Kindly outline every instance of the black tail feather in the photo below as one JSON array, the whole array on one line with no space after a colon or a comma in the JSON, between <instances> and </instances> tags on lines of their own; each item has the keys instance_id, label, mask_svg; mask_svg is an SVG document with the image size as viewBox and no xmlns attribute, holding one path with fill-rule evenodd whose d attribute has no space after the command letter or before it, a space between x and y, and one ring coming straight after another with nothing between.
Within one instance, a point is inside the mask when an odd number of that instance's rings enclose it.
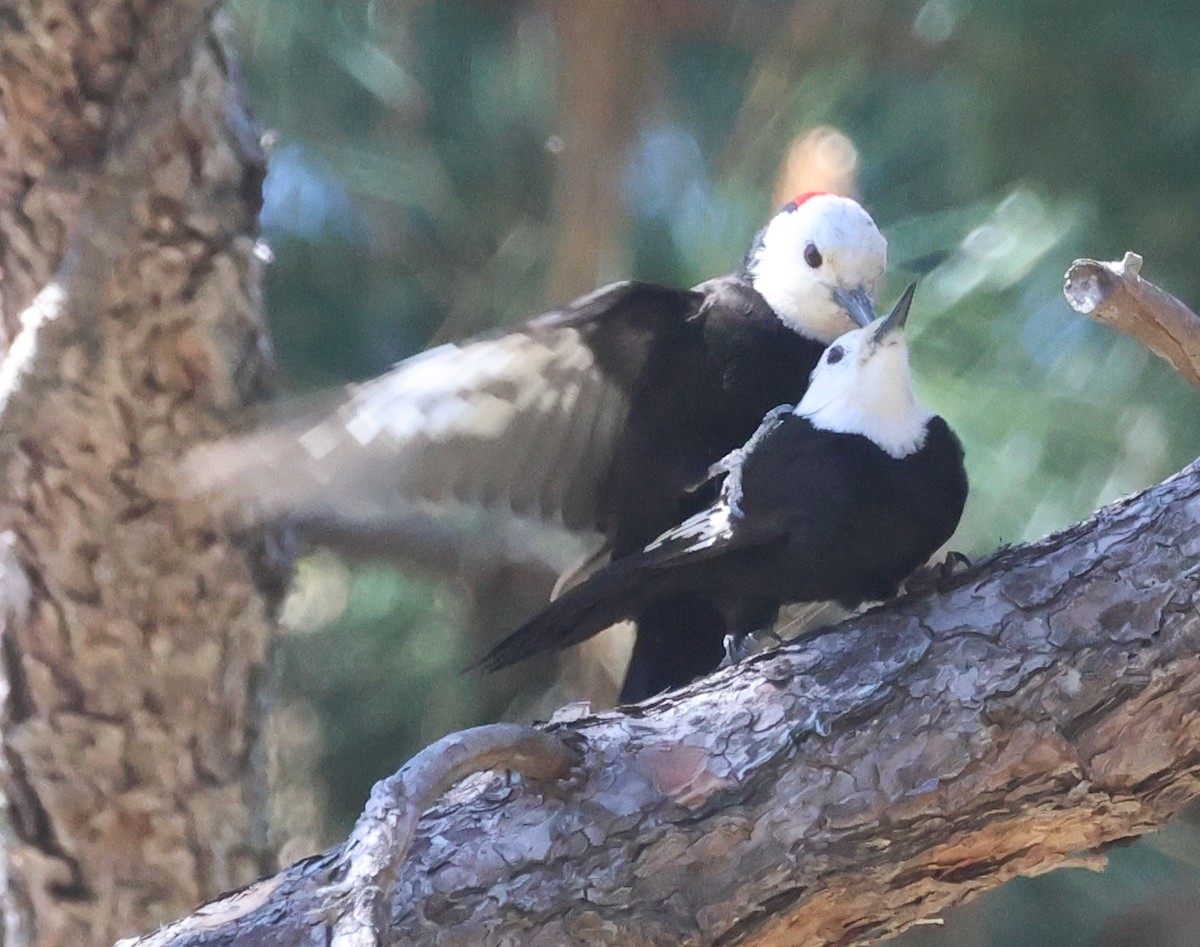
<instances>
[{"instance_id":1,"label":"black tail feather","mask_svg":"<svg viewBox=\"0 0 1200 947\"><path fill-rule=\"evenodd\" d=\"M501 641L481 657L468 664L465 670L482 669L494 671L544 652L555 652L584 641L613 624L634 616L642 603L643 590L646 585L645 572L637 568L633 558L608 566L582 584L571 589Z\"/></svg>"}]
</instances>

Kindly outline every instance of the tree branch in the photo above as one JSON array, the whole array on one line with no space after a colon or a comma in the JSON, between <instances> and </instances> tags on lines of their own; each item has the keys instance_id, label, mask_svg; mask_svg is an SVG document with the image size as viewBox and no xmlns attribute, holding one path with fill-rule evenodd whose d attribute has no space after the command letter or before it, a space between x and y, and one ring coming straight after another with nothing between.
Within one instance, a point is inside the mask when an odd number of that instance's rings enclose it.
<instances>
[{"instance_id":1,"label":"tree branch","mask_svg":"<svg viewBox=\"0 0 1200 947\"><path fill-rule=\"evenodd\" d=\"M1089 259L1076 260L1065 275L1064 294L1072 308L1140 341L1169 364L1195 387L1200 388L1200 319L1180 300L1140 276L1143 260L1137 253L1127 252L1120 262L1101 262Z\"/></svg>"},{"instance_id":2,"label":"tree branch","mask_svg":"<svg viewBox=\"0 0 1200 947\"><path fill-rule=\"evenodd\" d=\"M553 798L524 782L472 776L426 814L392 894L390 943L657 944L858 944L874 941L1014 876L1039 874L1160 824L1200 791L1200 471L1195 464L1174 478L1037 544L1001 552L929 594L909 597L629 711L551 721L545 732L578 740L584 752L574 787ZM336 849L209 907L143 943L159 945L298 943L327 936L319 896L345 855Z\"/></svg>"},{"instance_id":3,"label":"tree branch","mask_svg":"<svg viewBox=\"0 0 1200 947\"><path fill-rule=\"evenodd\" d=\"M345 947L384 944L390 914L388 898L413 840L419 817L458 781L473 773L499 768L531 779L545 781L563 777L577 757L564 740L534 728L510 724L495 724L448 735L418 753L398 773L376 784L365 808L349 838L340 850L340 864L330 872L339 877L322 892L333 901L325 908L331 919L333 944Z\"/></svg>"}]
</instances>

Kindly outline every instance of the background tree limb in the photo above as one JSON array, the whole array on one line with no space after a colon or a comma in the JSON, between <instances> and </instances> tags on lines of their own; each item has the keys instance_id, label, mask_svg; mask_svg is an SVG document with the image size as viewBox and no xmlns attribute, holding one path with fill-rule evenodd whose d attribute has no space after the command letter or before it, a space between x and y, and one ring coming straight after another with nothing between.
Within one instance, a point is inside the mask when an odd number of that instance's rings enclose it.
<instances>
[{"instance_id":1,"label":"background tree limb","mask_svg":"<svg viewBox=\"0 0 1200 947\"><path fill-rule=\"evenodd\" d=\"M572 734L584 751L578 779L561 790L496 777L467 779L424 819L393 896L393 943L856 944L872 942L1013 876L1037 874L1065 864L1100 864L1089 852L1160 825L1200 790L1200 467L1193 465L1172 479L1037 544L1000 552L931 594L909 596L795 645L757 657L676 694L621 712L551 722L549 733ZM327 921L311 912L339 857L336 851L296 866L143 941L148 944L321 942Z\"/></svg>"}]
</instances>

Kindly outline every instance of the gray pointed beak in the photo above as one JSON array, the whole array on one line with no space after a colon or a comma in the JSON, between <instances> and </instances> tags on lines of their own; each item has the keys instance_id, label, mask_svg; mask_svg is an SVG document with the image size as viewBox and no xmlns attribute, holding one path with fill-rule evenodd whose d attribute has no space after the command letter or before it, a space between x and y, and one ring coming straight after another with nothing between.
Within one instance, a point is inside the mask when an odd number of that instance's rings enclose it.
<instances>
[{"instance_id":1,"label":"gray pointed beak","mask_svg":"<svg viewBox=\"0 0 1200 947\"><path fill-rule=\"evenodd\" d=\"M835 301L844 308L852 320L860 327L864 327L875 321L876 316L871 298L865 289L859 288L854 290L832 289L832 296Z\"/></svg>"},{"instance_id":2,"label":"gray pointed beak","mask_svg":"<svg viewBox=\"0 0 1200 947\"><path fill-rule=\"evenodd\" d=\"M890 333L902 330L905 326L917 284L915 282L909 285L891 311L882 321L874 334L876 340L880 340Z\"/></svg>"}]
</instances>

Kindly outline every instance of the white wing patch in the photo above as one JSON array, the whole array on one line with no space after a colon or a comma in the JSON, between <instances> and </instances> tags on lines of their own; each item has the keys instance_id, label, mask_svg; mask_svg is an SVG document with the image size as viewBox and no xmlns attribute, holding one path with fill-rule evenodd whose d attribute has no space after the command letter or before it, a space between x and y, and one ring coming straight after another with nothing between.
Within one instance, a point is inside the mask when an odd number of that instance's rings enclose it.
<instances>
[{"instance_id":1,"label":"white wing patch","mask_svg":"<svg viewBox=\"0 0 1200 947\"><path fill-rule=\"evenodd\" d=\"M694 552L709 548L719 542L727 540L732 536L735 522L741 518L726 504L719 504L694 515L676 527L664 533L646 547L644 551L648 552L681 542L685 552Z\"/></svg>"},{"instance_id":2,"label":"white wing patch","mask_svg":"<svg viewBox=\"0 0 1200 947\"><path fill-rule=\"evenodd\" d=\"M595 521L600 481L606 472L629 410L625 394L601 374L592 352L576 328L546 328L534 333L519 332L458 344L443 345L402 362L387 374L336 393L324 409L199 449L188 458L183 471L189 487L198 492L218 493L269 516L277 511L302 515L317 508L335 508L359 516L379 516L399 502L416 500L455 501L477 504L579 529L590 529Z\"/></svg>"},{"instance_id":3,"label":"white wing patch","mask_svg":"<svg viewBox=\"0 0 1200 947\"><path fill-rule=\"evenodd\" d=\"M544 387L548 370L560 373L587 372L594 368L593 358L575 330L561 330L552 337L563 345L550 345L520 333L464 345L447 344L408 359L390 373L368 383L352 386L350 399L341 408L336 419L325 422L342 428L361 444L367 444L382 434L401 441L421 436L436 440L463 434L485 437L499 437L515 414L526 408L549 410L556 400L572 402L580 387L576 383L556 392Z\"/></svg>"}]
</instances>

